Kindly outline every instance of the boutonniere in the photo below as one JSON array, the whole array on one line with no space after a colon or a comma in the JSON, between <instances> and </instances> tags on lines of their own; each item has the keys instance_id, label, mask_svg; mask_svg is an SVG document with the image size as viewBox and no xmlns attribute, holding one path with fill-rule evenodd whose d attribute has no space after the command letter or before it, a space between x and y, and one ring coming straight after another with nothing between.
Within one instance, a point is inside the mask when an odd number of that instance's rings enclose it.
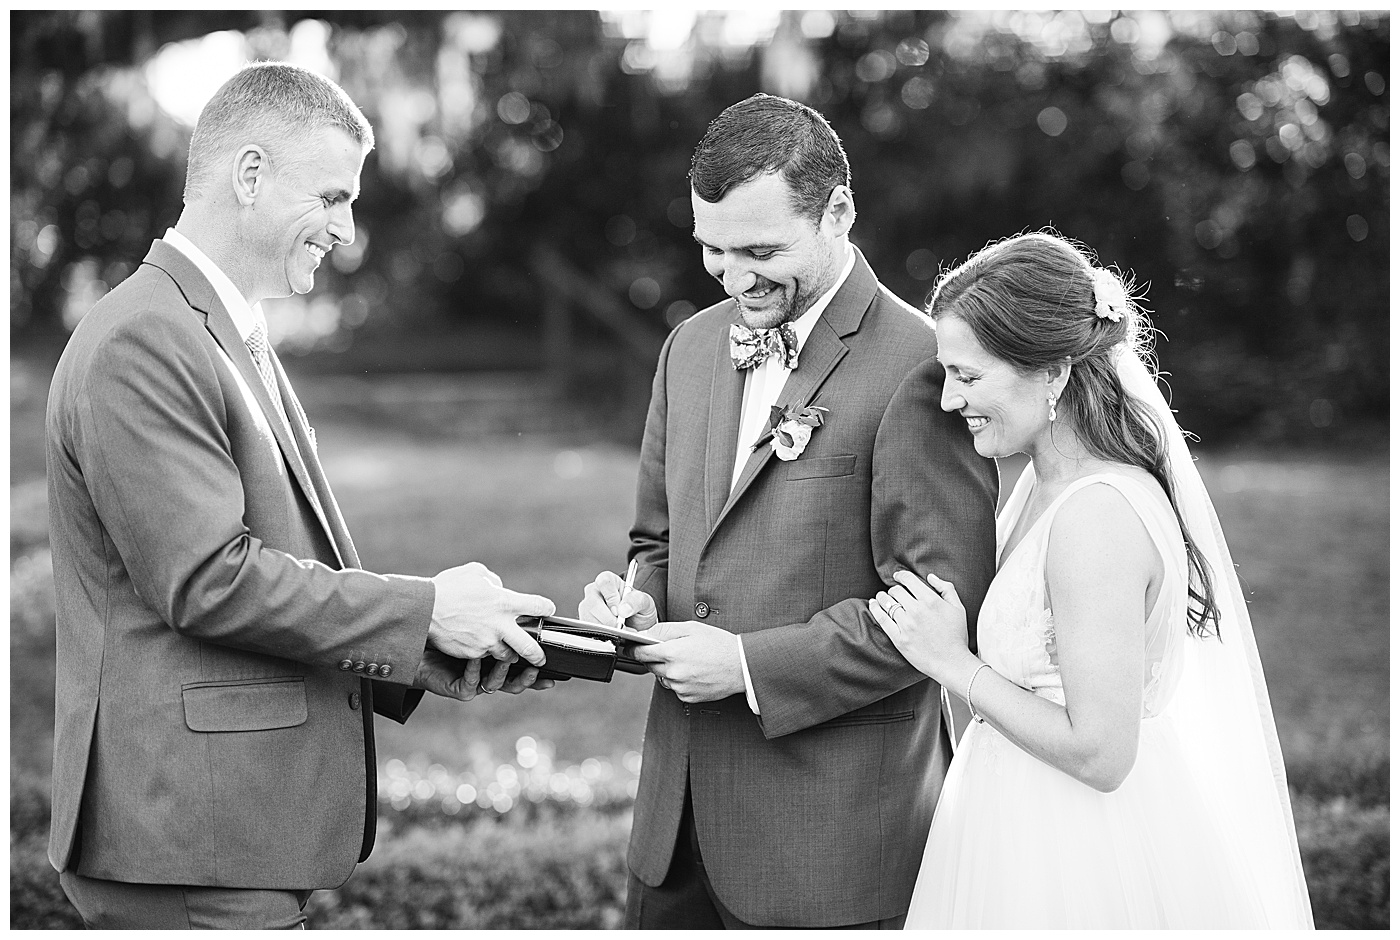
<instances>
[{"instance_id":1,"label":"boutonniere","mask_svg":"<svg viewBox=\"0 0 1400 940\"><path fill-rule=\"evenodd\" d=\"M752 447L756 449L764 443L771 441L772 448L779 459L786 461L794 460L804 452L814 430L824 423L827 407L809 406L799 409L773 405L770 410L770 428Z\"/></svg>"}]
</instances>

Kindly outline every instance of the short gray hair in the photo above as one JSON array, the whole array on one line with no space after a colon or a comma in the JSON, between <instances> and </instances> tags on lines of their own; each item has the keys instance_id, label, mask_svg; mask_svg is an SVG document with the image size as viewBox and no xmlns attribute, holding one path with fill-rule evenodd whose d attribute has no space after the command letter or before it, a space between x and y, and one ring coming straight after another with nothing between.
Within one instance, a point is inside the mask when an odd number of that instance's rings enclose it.
<instances>
[{"instance_id":1,"label":"short gray hair","mask_svg":"<svg viewBox=\"0 0 1400 940\"><path fill-rule=\"evenodd\" d=\"M265 147L275 164L285 157L288 147L311 130L329 126L343 131L361 145L364 154L374 147L374 134L368 121L343 89L325 77L301 67L277 62L259 62L246 66L221 86L201 112L190 143L184 198L187 203L201 195L205 179L234 146L251 141Z\"/></svg>"}]
</instances>

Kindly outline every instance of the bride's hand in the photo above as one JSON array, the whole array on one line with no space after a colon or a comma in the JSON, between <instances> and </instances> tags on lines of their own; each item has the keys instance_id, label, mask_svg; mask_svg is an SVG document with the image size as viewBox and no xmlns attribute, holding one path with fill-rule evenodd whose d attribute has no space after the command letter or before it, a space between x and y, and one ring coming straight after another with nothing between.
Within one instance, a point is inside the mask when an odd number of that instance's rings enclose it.
<instances>
[{"instance_id":1,"label":"bride's hand","mask_svg":"<svg viewBox=\"0 0 1400 940\"><path fill-rule=\"evenodd\" d=\"M962 661L972 656L968 647L967 614L953 584L930 573L926 582L909 571L896 571L893 578L899 583L887 592L883 591L868 603L870 613L905 658L920 671L942 683L955 674Z\"/></svg>"}]
</instances>

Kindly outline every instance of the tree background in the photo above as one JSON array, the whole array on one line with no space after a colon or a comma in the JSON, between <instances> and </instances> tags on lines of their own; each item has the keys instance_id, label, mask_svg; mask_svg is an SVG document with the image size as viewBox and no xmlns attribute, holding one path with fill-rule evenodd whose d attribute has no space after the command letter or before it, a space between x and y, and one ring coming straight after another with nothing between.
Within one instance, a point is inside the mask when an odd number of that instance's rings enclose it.
<instances>
[{"instance_id":1,"label":"tree background","mask_svg":"<svg viewBox=\"0 0 1400 940\"><path fill-rule=\"evenodd\" d=\"M570 398L606 398L620 386L634 412L667 328L721 295L704 273L690 236L687 161L709 118L758 89L806 100L826 115L847 145L860 217L853 236L891 290L920 305L938 273L994 238L1051 224L1145 284L1183 424L1213 441L1331 442L1375 438L1388 419L1389 19L1388 13L1207 11L951 13L936 11L678 12L62 11L11 14L11 342L20 350L56 349L84 310L139 263L150 241L178 216L190 119L168 114L157 94L200 56L212 93L217 50L304 62L335 76L367 113L380 139L365 168L356 246L338 249L309 297L289 300L273 323L279 349L297 370L390 373L549 367Z\"/></svg>"}]
</instances>

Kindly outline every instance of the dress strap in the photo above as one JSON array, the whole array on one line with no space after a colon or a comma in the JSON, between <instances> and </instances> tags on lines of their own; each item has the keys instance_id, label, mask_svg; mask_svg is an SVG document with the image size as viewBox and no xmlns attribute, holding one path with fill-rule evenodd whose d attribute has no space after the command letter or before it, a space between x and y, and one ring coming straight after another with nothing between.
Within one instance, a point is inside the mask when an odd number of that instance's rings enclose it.
<instances>
[{"instance_id":1,"label":"dress strap","mask_svg":"<svg viewBox=\"0 0 1400 940\"><path fill-rule=\"evenodd\" d=\"M1023 511L1035 482L1034 466L1028 461L997 517L996 523L997 549L997 559L1002 559L1006 543Z\"/></svg>"}]
</instances>

